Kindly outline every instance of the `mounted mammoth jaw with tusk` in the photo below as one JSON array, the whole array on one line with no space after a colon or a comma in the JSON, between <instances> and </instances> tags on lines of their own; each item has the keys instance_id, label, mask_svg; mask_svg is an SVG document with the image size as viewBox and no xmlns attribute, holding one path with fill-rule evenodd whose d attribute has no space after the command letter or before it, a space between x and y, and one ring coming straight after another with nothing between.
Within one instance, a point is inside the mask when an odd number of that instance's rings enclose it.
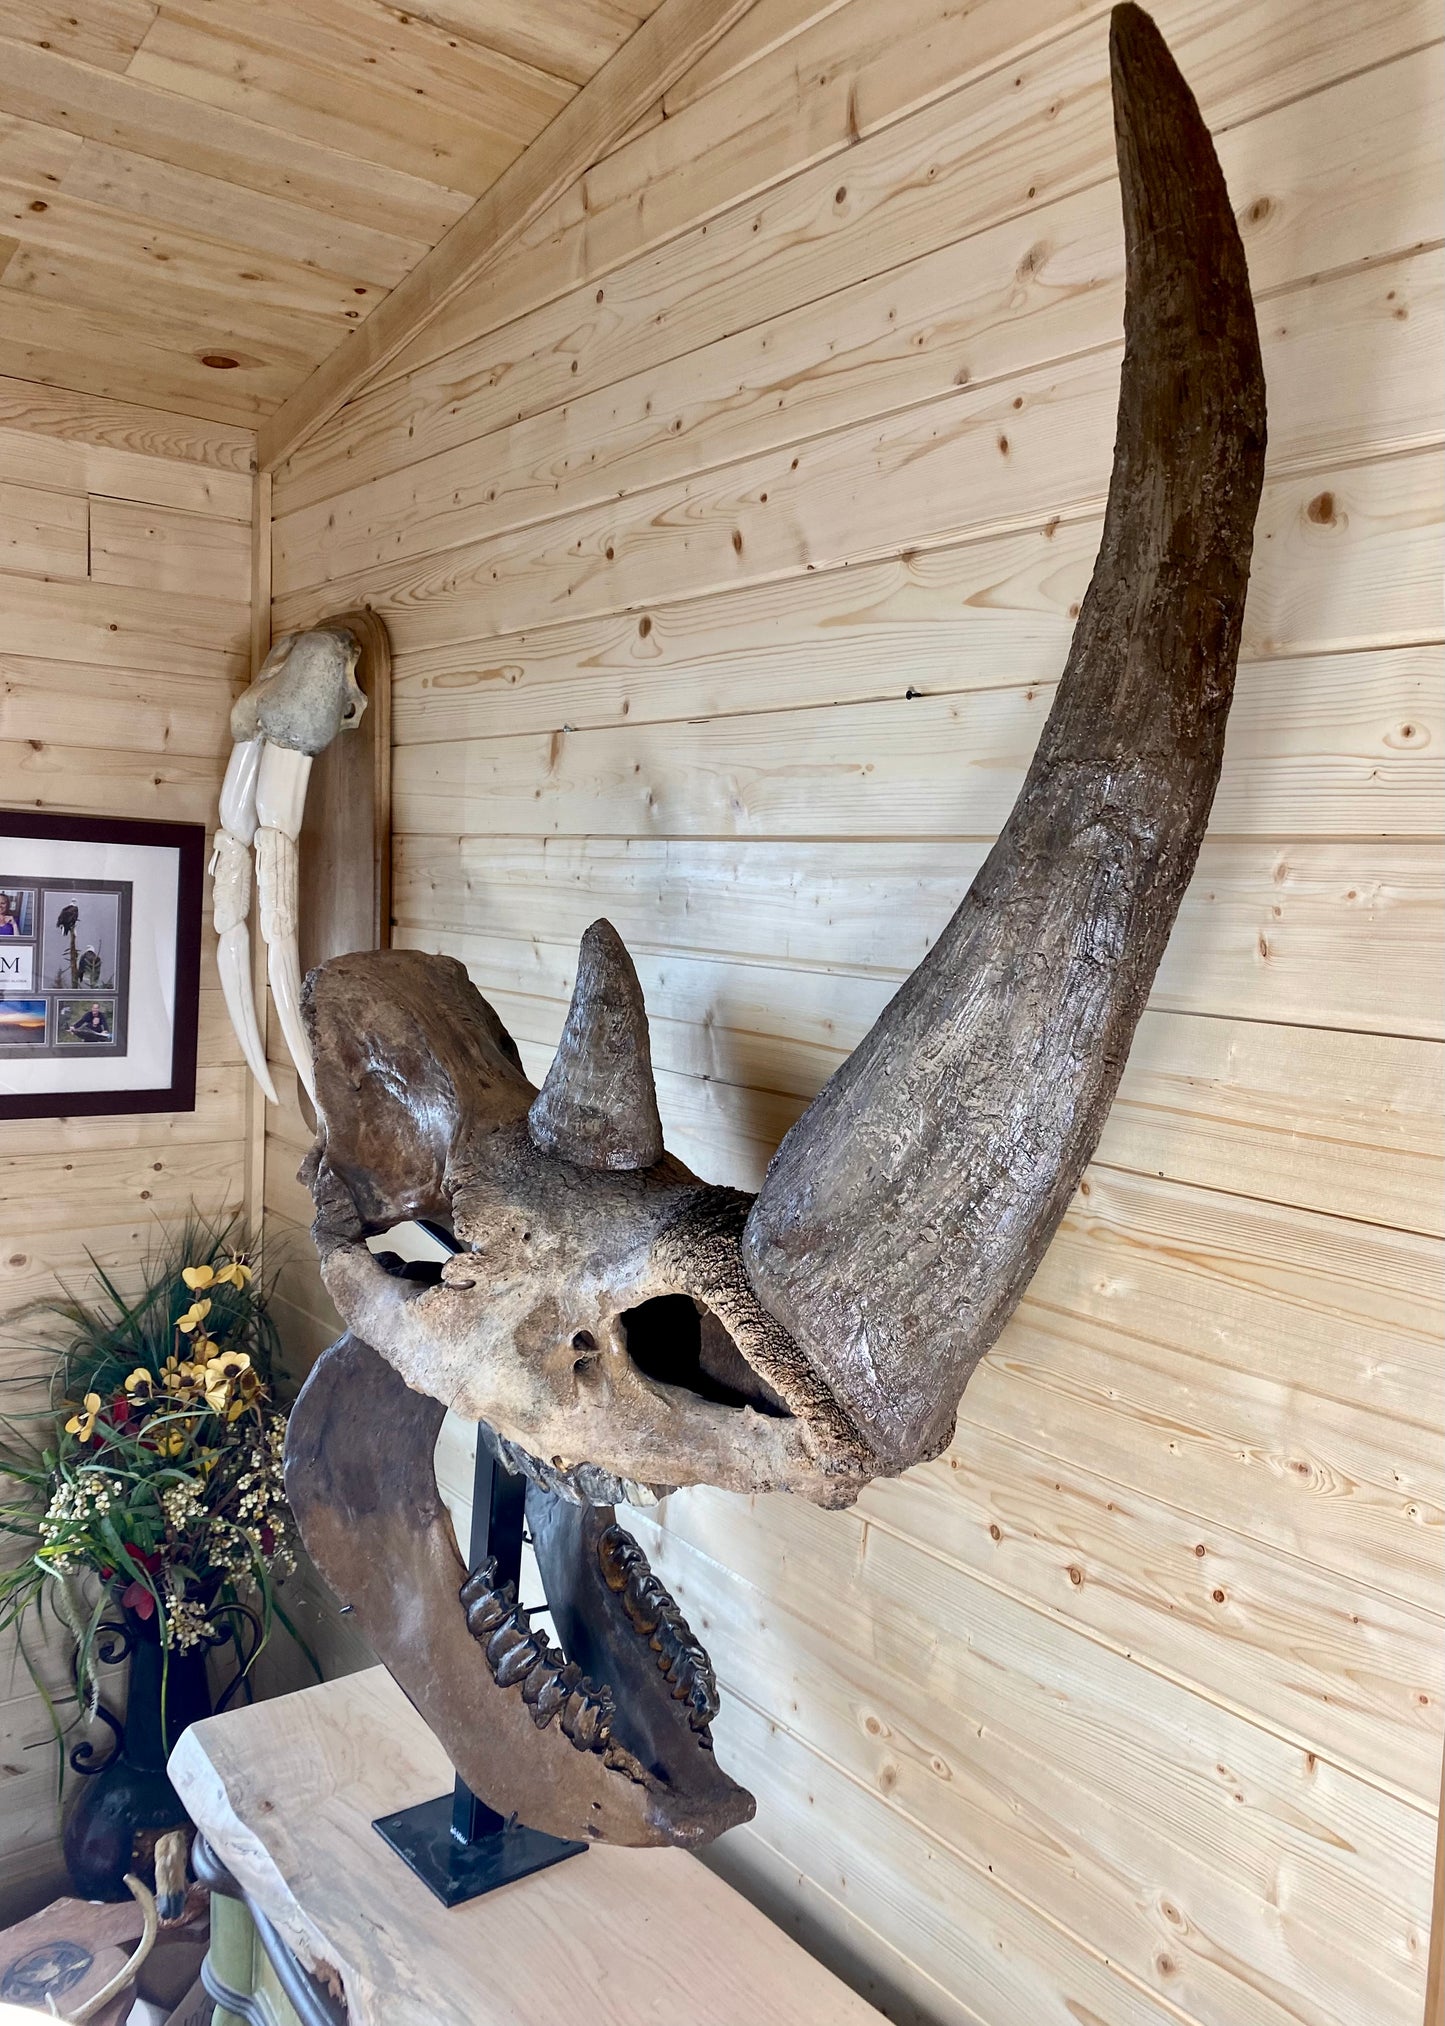
<instances>
[{"instance_id":1,"label":"mounted mammoth jaw with tusk","mask_svg":"<svg viewBox=\"0 0 1445 2026\"><path fill-rule=\"evenodd\" d=\"M319 1133L306 1167L325 1282L352 1332L319 1362L292 1417L287 1481L311 1552L477 1792L542 1829L632 1842L697 1841L740 1819L752 1805L712 1760L707 1659L609 1508L686 1484L793 1493L833 1506L946 1446L964 1385L1026 1288L1095 1147L1204 831L1220 768L1265 451L1265 393L1244 255L1209 133L1156 28L1137 7L1114 12L1110 50L1127 256L1126 338L1113 475L1101 545L1056 700L1011 817L957 913L876 1024L782 1142L756 1199L703 1182L663 1151L641 993L627 951L605 921L587 930L563 1041L542 1090L534 1089L501 1022L452 959L403 951L342 957L311 973L302 1001L315 1052ZM454 1407L531 1480L527 1503L563 1648L552 1648L489 1570L464 1571L440 1511L429 1456L445 1405ZM412 1216L445 1223L461 1249L428 1283L386 1270L366 1239Z\"/></svg>"},{"instance_id":2,"label":"mounted mammoth jaw with tusk","mask_svg":"<svg viewBox=\"0 0 1445 2026\"><path fill-rule=\"evenodd\" d=\"M255 680L233 707L230 723L233 748L224 779L211 864L220 977L230 1018L249 1067L270 1102L278 1102L266 1062L254 1000L249 935L252 851L254 855L262 936L267 947L269 980L288 1050L309 1095L314 1096L310 1049L301 1019L297 908L299 838L312 762L343 730L358 727L368 702L354 677L361 645L350 630L322 628L281 637L273 646Z\"/></svg>"}]
</instances>

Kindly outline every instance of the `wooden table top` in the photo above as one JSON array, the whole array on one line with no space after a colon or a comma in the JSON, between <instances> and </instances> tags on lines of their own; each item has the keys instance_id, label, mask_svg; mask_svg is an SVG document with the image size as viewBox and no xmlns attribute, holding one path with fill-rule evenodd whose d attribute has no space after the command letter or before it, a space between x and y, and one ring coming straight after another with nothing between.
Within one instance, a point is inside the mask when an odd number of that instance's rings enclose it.
<instances>
[{"instance_id":1,"label":"wooden table top","mask_svg":"<svg viewBox=\"0 0 1445 2026\"><path fill-rule=\"evenodd\" d=\"M446 1910L371 1829L372 1819L450 1789L453 1773L442 1749L384 1669L377 1668L203 1721L185 1733L169 1763L173 1782L213 1849L307 1967L339 1972L355 2026L665 2026L878 2026L878 2014L698 1860L680 1851L598 1848L462 1906Z\"/></svg>"}]
</instances>

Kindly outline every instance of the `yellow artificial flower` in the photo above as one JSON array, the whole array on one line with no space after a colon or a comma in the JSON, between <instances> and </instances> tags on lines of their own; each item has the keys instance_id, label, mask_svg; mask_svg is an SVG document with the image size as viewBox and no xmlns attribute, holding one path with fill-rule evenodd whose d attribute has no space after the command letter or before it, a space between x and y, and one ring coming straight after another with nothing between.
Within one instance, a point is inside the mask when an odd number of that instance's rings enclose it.
<instances>
[{"instance_id":1,"label":"yellow artificial flower","mask_svg":"<svg viewBox=\"0 0 1445 2026\"><path fill-rule=\"evenodd\" d=\"M162 1383L170 1393L179 1398L186 1399L193 1397L197 1389L198 1376L205 1369L188 1361L180 1360L173 1357L167 1361L162 1373Z\"/></svg>"},{"instance_id":2,"label":"yellow artificial flower","mask_svg":"<svg viewBox=\"0 0 1445 2026\"><path fill-rule=\"evenodd\" d=\"M133 1403L137 1405L147 1404L153 1399L155 1392L155 1377L146 1367L136 1367L124 1381L124 1391Z\"/></svg>"},{"instance_id":3,"label":"yellow artificial flower","mask_svg":"<svg viewBox=\"0 0 1445 2026\"><path fill-rule=\"evenodd\" d=\"M102 1405L101 1395L89 1391L84 1398L83 1409L79 1410L68 1419L65 1425L66 1432L76 1435L81 1442L88 1442L94 1436L96 1419Z\"/></svg>"},{"instance_id":4,"label":"yellow artificial flower","mask_svg":"<svg viewBox=\"0 0 1445 2026\"><path fill-rule=\"evenodd\" d=\"M181 1453L186 1446L194 1425L189 1419L178 1423L162 1427L155 1431L156 1446L161 1454L173 1457Z\"/></svg>"},{"instance_id":5,"label":"yellow artificial flower","mask_svg":"<svg viewBox=\"0 0 1445 2026\"><path fill-rule=\"evenodd\" d=\"M184 1268L181 1276L188 1289L195 1293L213 1285L217 1277L216 1270L210 1262Z\"/></svg>"},{"instance_id":6,"label":"yellow artificial flower","mask_svg":"<svg viewBox=\"0 0 1445 2026\"><path fill-rule=\"evenodd\" d=\"M177 1320L176 1328L184 1334L189 1334L199 1328L211 1311L212 1305L210 1299L203 1299L194 1303L188 1311Z\"/></svg>"},{"instance_id":7,"label":"yellow artificial flower","mask_svg":"<svg viewBox=\"0 0 1445 2026\"><path fill-rule=\"evenodd\" d=\"M218 1283L228 1283L240 1292L254 1279L254 1271L250 1264L241 1256L235 1256L215 1274L215 1278Z\"/></svg>"},{"instance_id":8,"label":"yellow artificial flower","mask_svg":"<svg viewBox=\"0 0 1445 2026\"><path fill-rule=\"evenodd\" d=\"M265 1389L257 1373L248 1368L236 1377L232 1385L233 1400L227 1411L227 1418L230 1423L237 1420L264 1396Z\"/></svg>"},{"instance_id":9,"label":"yellow artificial flower","mask_svg":"<svg viewBox=\"0 0 1445 2026\"><path fill-rule=\"evenodd\" d=\"M233 1379L237 1380L250 1370L249 1354L236 1351L224 1351L208 1360L199 1378L208 1405L217 1413L224 1411L228 1407Z\"/></svg>"}]
</instances>

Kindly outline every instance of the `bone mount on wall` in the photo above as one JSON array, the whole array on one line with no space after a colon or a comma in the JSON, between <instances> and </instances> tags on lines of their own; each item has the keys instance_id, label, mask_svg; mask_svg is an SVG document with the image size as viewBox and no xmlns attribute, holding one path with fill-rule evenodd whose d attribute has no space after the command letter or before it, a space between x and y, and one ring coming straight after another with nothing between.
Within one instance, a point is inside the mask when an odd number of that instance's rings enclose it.
<instances>
[{"instance_id":1,"label":"bone mount on wall","mask_svg":"<svg viewBox=\"0 0 1445 2026\"><path fill-rule=\"evenodd\" d=\"M249 1068L270 1103L278 1102L257 1018L249 928L253 857L270 986L288 1052L308 1097L315 1103L311 1053L300 1011L301 980L314 965L344 952L387 947L390 915L390 649L385 627L373 612L355 609L278 639L231 713L232 754L225 774L211 864L219 972L228 1013Z\"/></svg>"},{"instance_id":2,"label":"bone mount on wall","mask_svg":"<svg viewBox=\"0 0 1445 2026\"><path fill-rule=\"evenodd\" d=\"M706 1657L614 1514L636 1491L704 1483L739 1492L790 1491L834 1507L946 1446L964 1386L1024 1292L1093 1153L1202 840L1222 758L1264 462L1265 391L1244 251L1208 128L1153 22L1129 4L1113 11L1110 52L1126 246L1125 338L1115 456L1100 550L1056 697L1014 809L969 892L923 962L782 1142L756 1199L702 1182L662 1151L641 989L625 947L605 921L587 930L563 1039L542 1091L535 1090L502 1023L453 958L401 949L340 957L310 973L301 1004L315 1052L318 1134L306 1166L324 1280L349 1333L315 1365L288 1424L287 1489L312 1558L439 1738L472 1792L552 1835L695 1844L746 1817L752 1801L715 1766L708 1729L715 1696ZM447 1406L528 1477L527 1510L563 1652L550 1646L488 1565L467 1575L443 1522L430 1455ZM389 1271L367 1241L404 1216L435 1219L462 1248L427 1280Z\"/></svg>"}]
</instances>

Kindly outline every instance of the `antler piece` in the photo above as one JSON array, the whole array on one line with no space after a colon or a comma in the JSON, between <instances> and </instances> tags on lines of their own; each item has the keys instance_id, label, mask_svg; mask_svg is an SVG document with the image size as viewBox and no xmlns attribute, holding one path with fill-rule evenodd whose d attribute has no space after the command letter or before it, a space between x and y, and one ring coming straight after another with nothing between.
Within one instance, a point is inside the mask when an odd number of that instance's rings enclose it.
<instances>
[{"instance_id":1,"label":"antler piece","mask_svg":"<svg viewBox=\"0 0 1445 2026\"><path fill-rule=\"evenodd\" d=\"M651 1167L663 1156L663 1138L651 1063L649 1029L641 987L629 953L611 923L599 919L583 936L571 1005L554 1061L528 1116L530 1138L538 1148L582 1167L607 1170L633 1170Z\"/></svg>"},{"instance_id":2,"label":"antler piece","mask_svg":"<svg viewBox=\"0 0 1445 2026\"><path fill-rule=\"evenodd\" d=\"M891 1468L934 1454L947 1442L961 1389L1026 1288L1094 1149L1199 847L1219 774L1266 446L1264 384L1244 253L1209 132L1156 27L1136 5L1112 15L1111 60L1126 243L1126 337L1114 464L1101 546L1060 687L1015 808L973 886L934 948L781 1145L748 1221L743 1253L753 1287Z\"/></svg>"}]
</instances>

